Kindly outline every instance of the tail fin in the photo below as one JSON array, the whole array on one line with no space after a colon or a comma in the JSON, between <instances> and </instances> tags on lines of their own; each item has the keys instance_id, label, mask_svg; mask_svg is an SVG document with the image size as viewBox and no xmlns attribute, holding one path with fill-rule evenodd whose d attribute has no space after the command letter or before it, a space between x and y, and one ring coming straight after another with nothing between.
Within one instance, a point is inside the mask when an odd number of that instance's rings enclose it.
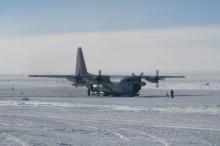
<instances>
[{"instance_id":1,"label":"tail fin","mask_svg":"<svg viewBox=\"0 0 220 146\"><path fill-rule=\"evenodd\" d=\"M86 64L85 63L83 54L82 49L80 46L77 51L77 55L76 66L75 75L78 76L82 76L88 73L87 71Z\"/></svg>"}]
</instances>

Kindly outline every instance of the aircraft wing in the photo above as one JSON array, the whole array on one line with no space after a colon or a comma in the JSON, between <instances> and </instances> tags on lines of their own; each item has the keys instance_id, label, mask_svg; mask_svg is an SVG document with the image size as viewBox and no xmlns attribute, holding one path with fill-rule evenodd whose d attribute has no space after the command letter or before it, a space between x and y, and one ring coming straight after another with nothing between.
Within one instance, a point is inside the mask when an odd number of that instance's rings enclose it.
<instances>
[{"instance_id":1,"label":"aircraft wing","mask_svg":"<svg viewBox=\"0 0 220 146\"><path fill-rule=\"evenodd\" d=\"M36 77L49 78L59 78L66 79L70 81L75 82L77 79L77 77L73 75L29 75L29 77Z\"/></svg>"},{"instance_id":2,"label":"aircraft wing","mask_svg":"<svg viewBox=\"0 0 220 146\"><path fill-rule=\"evenodd\" d=\"M163 76L157 75L159 76L155 75L156 76L151 75L149 76L143 75L137 76L139 75L135 76L137 75L132 75L135 77L141 77L141 78L146 80L149 81L157 79L159 80L163 80L167 78L167 79L172 78L185 78L185 76ZM106 75L104 76L108 76L112 78L115 78L118 79L116 78L120 79L128 77L131 77L131 75Z\"/></svg>"},{"instance_id":3,"label":"aircraft wing","mask_svg":"<svg viewBox=\"0 0 220 146\"><path fill-rule=\"evenodd\" d=\"M41 77L54 78L67 78L65 79L71 78L75 78L75 76L73 75L29 75L29 77Z\"/></svg>"},{"instance_id":4,"label":"aircraft wing","mask_svg":"<svg viewBox=\"0 0 220 146\"><path fill-rule=\"evenodd\" d=\"M118 78L134 77L140 78L153 83L157 83L158 84L160 80L163 80L167 78L183 78L186 76L161 76L157 75L153 76L146 76L144 75L136 76L133 74L132 76L122 75L104 75L100 76L100 77L98 75L85 75L82 77L77 76L73 75L29 75L29 77L33 77L52 78L61 78L66 79L74 83L73 85L76 86L83 86L87 85L88 82L95 84L98 84L98 81L99 79L101 77L101 84L105 83L109 83L111 82L109 78Z\"/></svg>"},{"instance_id":5,"label":"aircraft wing","mask_svg":"<svg viewBox=\"0 0 220 146\"><path fill-rule=\"evenodd\" d=\"M77 76L73 75L29 75L29 77L45 78L52 78L61 79L65 79L71 82L73 82L73 84L71 85L76 86L86 86L88 81L89 76L86 75L82 77Z\"/></svg>"},{"instance_id":6,"label":"aircraft wing","mask_svg":"<svg viewBox=\"0 0 220 146\"><path fill-rule=\"evenodd\" d=\"M42 77L55 78L63 78L74 77L74 75L29 75L29 77Z\"/></svg>"},{"instance_id":7,"label":"aircraft wing","mask_svg":"<svg viewBox=\"0 0 220 146\"><path fill-rule=\"evenodd\" d=\"M163 80L167 78L169 79L172 78L185 78L185 76L142 76L142 78L148 81L153 83L157 83L159 80Z\"/></svg>"}]
</instances>

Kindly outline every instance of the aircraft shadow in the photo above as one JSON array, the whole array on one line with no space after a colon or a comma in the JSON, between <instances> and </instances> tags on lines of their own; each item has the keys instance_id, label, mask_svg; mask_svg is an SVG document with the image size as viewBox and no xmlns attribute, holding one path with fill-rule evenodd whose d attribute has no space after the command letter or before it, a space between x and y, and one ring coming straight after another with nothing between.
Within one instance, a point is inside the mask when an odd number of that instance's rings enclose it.
<instances>
[{"instance_id":1,"label":"aircraft shadow","mask_svg":"<svg viewBox=\"0 0 220 146\"><path fill-rule=\"evenodd\" d=\"M193 97L198 96L196 97L201 96L210 96L207 94L183 94L179 95L175 95L174 98L187 97ZM149 98L170 98L172 97L168 97L165 95L149 95L145 96L138 96L136 97Z\"/></svg>"},{"instance_id":2,"label":"aircraft shadow","mask_svg":"<svg viewBox=\"0 0 220 146\"><path fill-rule=\"evenodd\" d=\"M37 97L41 98L48 97L52 97L56 98L57 97L57 98L61 97L66 98L170 98L172 97L168 97L165 95L144 95L131 97L125 96L94 96L96 95L88 96L82 95L74 96L52 96L48 95L50 96L45 95L44 97L44 95L40 96L36 96L30 95L32 96L26 95L22 95L24 96L18 95L11 95L13 96L9 95L11 96L0 95L0 97L7 97L5 98L13 97L11 98L16 97L21 97L19 98L26 97ZM191 97L206 96L210 96L212 94L178 94L174 96L174 98L178 98Z\"/></svg>"}]
</instances>

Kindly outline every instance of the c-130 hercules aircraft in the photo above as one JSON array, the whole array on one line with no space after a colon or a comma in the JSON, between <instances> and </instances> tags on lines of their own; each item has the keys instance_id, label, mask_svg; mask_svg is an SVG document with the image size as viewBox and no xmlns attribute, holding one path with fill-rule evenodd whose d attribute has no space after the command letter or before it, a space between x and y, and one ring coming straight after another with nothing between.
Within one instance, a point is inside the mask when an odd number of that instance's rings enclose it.
<instances>
[{"instance_id":1,"label":"c-130 hercules aircraft","mask_svg":"<svg viewBox=\"0 0 220 146\"><path fill-rule=\"evenodd\" d=\"M77 55L76 66L75 75L29 75L29 77L38 77L59 78L64 78L72 82L73 82L73 86L77 87L80 86L86 86L88 90L87 92L89 97L90 96L92 92L93 95L114 96L139 96L139 92L141 89L141 87L146 85L147 84L141 80L143 79L152 83L156 83L157 88L159 85L159 80L163 80L166 78L184 78L184 76L159 76L159 71L156 72L156 76L146 76L141 73L138 77L134 74L130 75L131 76L115 75L101 75L101 70L99 70L99 74L97 75L92 74L87 72L87 70L83 54L81 47L79 47L77 51ZM119 82L116 83L111 81L109 77L113 77L122 78Z\"/></svg>"}]
</instances>

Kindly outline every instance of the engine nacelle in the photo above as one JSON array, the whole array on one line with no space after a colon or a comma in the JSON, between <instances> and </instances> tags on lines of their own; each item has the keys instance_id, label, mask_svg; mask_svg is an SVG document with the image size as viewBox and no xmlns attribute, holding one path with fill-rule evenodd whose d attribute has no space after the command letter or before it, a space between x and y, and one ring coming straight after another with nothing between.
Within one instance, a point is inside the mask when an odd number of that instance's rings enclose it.
<instances>
[{"instance_id":1,"label":"engine nacelle","mask_svg":"<svg viewBox=\"0 0 220 146\"><path fill-rule=\"evenodd\" d=\"M97 91L101 88L102 88L102 85L92 85L91 90L94 91L92 92Z\"/></svg>"},{"instance_id":2,"label":"engine nacelle","mask_svg":"<svg viewBox=\"0 0 220 146\"><path fill-rule=\"evenodd\" d=\"M141 86L146 86L146 82L141 82Z\"/></svg>"}]
</instances>

